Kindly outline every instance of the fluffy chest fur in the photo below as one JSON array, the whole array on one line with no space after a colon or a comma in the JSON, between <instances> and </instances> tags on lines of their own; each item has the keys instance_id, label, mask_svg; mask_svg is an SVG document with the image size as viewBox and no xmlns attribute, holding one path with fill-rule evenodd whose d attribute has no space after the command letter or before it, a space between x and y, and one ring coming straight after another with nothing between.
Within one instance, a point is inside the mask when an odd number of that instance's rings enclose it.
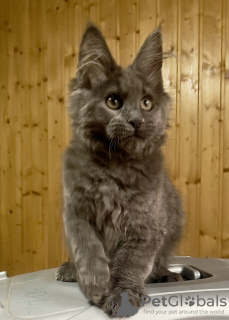
<instances>
[{"instance_id":1,"label":"fluffy chest fur","mask_svg":"<svg viewBox=\"0 0 229 320\"><path fill-rule=\"evenodd\" d=\"M117 158L100 161L93 159L86 153L78 153L73 149L69 148L66 153L65 168L65 195L68 203L75 203L75 214L84 218L89 223L95 227L104 244L105 252L109 255L113 253L118 245L123 239L128 240L128 238L140 239L149 241L153 233L165 234L166 230L165 226L167 218L165 214L164 189L164 177L161 152L155 154L142 162L132 160L127 162L124 162Z\"/></svg>"}]
</instances>

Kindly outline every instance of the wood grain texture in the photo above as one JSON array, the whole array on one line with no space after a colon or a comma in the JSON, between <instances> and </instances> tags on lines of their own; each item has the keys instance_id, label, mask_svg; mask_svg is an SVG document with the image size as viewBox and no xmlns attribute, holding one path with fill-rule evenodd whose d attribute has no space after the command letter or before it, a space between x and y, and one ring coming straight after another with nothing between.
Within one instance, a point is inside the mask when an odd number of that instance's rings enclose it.
<instances>
[{"instance_id":1,"label":"wood grain texture","mask_svg":"<svg viewBox=\"0 0 229 320\"><path fill-rule=\"evenodd\" d=\"M157 0L139 0L138 3L138 8L137 25L137 29L136 31L139 35L137 42L138 48L142 45L146 38L149 34L153 30L157 28L158 24Z\"/></svg>"},{"instance_id":2,"label":"wood grain texture","mask_svg":"<svg viewBox=\"0 0 229 320\"><path fill-rule=\"evenodd\" d=\"M1 207L1 222L0 226L1 234L0 238L1 260L2 268L6 269L10 268L11 262L14 258L12 250L12 237L10 233L10 221L12 220L10 216L13 211L9 206L14 204L11 198L10 185L13 181L11 181L12 177L11 171L12 165L11 153L12 147L10 141L10 133L12 125L12 120L8 111L12 111L12 102L9 100L13 98L12 89L14 87L14 83L10 83L10 79L9 74L12 69L13 58L12 35L12 25L10 22L10 3L3 2L1 6L0 14L1 20L0 24L1 28L1 46L0 55L2 63L1 66L1 92L0 96L1 108L1 116L0 118L1 124L0 128L1 132L1 176L0 174L1 182L1 199L0 203Z\"/></svg>"},{"instance_id":3,"label":"wood grain texture","mask_svg":"<svg viewBox=\"0 0 229 320\"><path fill-rule=\"evenodd\" d=\"M68 115L68 82L75 75L80 42L85 27L89 21L96 23L101 29L107 40L108 45L116 60L124 66L130 65L145 38L161 23L165 51L175 56L164 61L163 72L164 84L172 99L170 121L171 127L164 151L168 168L172 179L183 195L187 221L183 239L178 252L183 255L218 257L229 258L229 64L229 0L129 0L125 1L117 0L40 0L0 1L0 59L1 63L0 82L0 252L0 270L7 270L10 275L59 266L68 256L63 237L62 217L61 162L62 154L71 137L70 122Z\"/></svg>"},{"instance_id":4,"label":"wood grain texture","mask_svg":"<svg viewBox=\"0 0 229 320\"><path fill-rule=\"evenodd\" d=\"M179 145L180 147L178 153L179 164L177 165L179 172L179 186L183 196L184 202L184 209L186 213L186 226L183 241L180 248L180 253L185 254L190 254L198 256L199 252L199 228L198 217L199 213L197 199L197 192L200 181L197 170L198 160L198 83L198 67L199 59L198 55L199 37L199 18L198 14L199 10L199 4L198 0L179 1L179 37L178 41L179 49L179 54L178 58L180 62L180 66L179 71L180 75L178 88L179 104ZM192 233L193 237L188 236Z\"/></svg>"},{"instance_id":5,"label":"wood grain texture","mask_svg":"<svg viewBox=\"0 0 229 320\"><path fill-rule=\"evenodd\" d=\"M109 48L112 54L116 60L117 62L119 59L119 44L120 36L119 32L118 15L117 16L118 5L115 0L109 1L104 0L100 0L100 24L101 30L105 37Z\"/></svg>"},{"instance_id":6,"label":"wood grain texture","mask_svg":"<svg viewBox=\"0 0 229 320\"><path fill-rule=\"evenodd\" d=\"M177 92L180 92L178 87L179 83L178 79L179 75L177 72L179 62L176 56L169 59L164 60L163 69L163 73L164 85L167 91L170 95L172 100L170 116L170 121L171 127L168 133L168 137L166 145L164 148L164 151L166 159L166 165L174 182L177 184L178 180L177 167L176 169L177 160L176 162L178 144L177 133L179 126L179 121L178 117L179 113L179 107ZM164 46L163 47L164 52L177 55L178 49L178 45L177 38L178 34L177 30L178 26L178 0L173 0L169 1L165 0L160 1L158 0L157 3L157 8L158 24L161 24L163 35Z\"/></svg>"},{"instance_id":7,"label":"wood grain texture","mask_svg":"<svg viewBox=\"0 0 229 320\"><path fill-rule=\"evenodd\" d=\"M48 187L49 191L48 234L49 238L48 245L48 264L52 266L58 265L60 260L59 256L62 249L63 239L61 217L62 206L61 195L61 158L63 150L63 143L62 128L63 124L62 119L62 110L64 106L65 97L64 96L63 70L64 66L63 62L64 60L63 25L63 14L64 2L54 0L46 2L46 15L47 37L47 75L48 79L47 84L47 91L48 131Z\"/></svg>"},{"instance_id":8,"label":"wood grain texture","mask_svg":"<svg viewBox=\"0 0 229 320\"><path fill-rule=\"evenodd\" d=\"M223 152L222 157L223 161L222 172L223 170L222 192L223 193L219 195L222 197L222 241L221 256L224 257L229 258L229 195L228 197L229 189L229 0L223 0L224 25L223 34L224 38L223 57L225 62L223 76L224 81L224 85L222 88L222 93L221 95L223 104L222 113L222 119L221 124L223 127L221 139L222 146Z\"/></svg>"},{"instance_id":9,"label":"wood grain texture","mask_svg":"<svg viewBox=\"0 0 229 320\"><path fill-rule=\"evenodd\" d=\"M17 3L14 9L11 9L12 19L12 23L14 23L14 28L13 28L15 48L18 48L22 52L20 61L14 66L18 68L18 78L16 81L17 89L14 96L16 101L18 98L21 104L18 106L20 113L21 137L21 154L18 154L16 158L21 157L21 193L22 213L21 221L22 227L21 234L21 238L15 239L15 241L21 240L21 250L19 251L21 256L21 261L24 271L27 272L33 268L32 261L33 263L33 230L35 226L32 225L32 176L31 136L31 106L30 93L31 89L30 76L30 62L29 39L29 2L25 0L21 4ZM18 25L20 25L24 31L24 35L18 33ZM17 71L16 68L11 71L13 75Z\"/></svg>"},{"instance_id":10,"label":"wood grain texture","mask_svg":"<svg viewBox=\"0 0 229 320\"><path fill-rule=\"evenodd\" d=\"M209 1L202 1L202 7L203 13L201 18L202 22L201 62L200 66L201 78L201 96L200 105L201 111L200 128L201 132L200 136L201 140L201 186L200 191L201 195L200 208L200 255L209 256L218 256L218 236L217 229L221 227L219 224L219 214L218 210L219 200L219 149L220 127L220 113L221 107L220 103L221 59L221 43L222 11L221 2Z\"/></svg>"},{"instance_id":11,"label":"wood grain texture","mask_svg":"<svg viewBox=\"0 0 229 320\"><path fill-rule=\"evenodd\" d=\"M119 27L120 39L119 48L120 64L125 67L129 65L133 60L135 55L136 49L136 16L138 8L137 3L135 0L128 0L126 1L118 0L119 18Z\"/></svg>"}]
</instances>

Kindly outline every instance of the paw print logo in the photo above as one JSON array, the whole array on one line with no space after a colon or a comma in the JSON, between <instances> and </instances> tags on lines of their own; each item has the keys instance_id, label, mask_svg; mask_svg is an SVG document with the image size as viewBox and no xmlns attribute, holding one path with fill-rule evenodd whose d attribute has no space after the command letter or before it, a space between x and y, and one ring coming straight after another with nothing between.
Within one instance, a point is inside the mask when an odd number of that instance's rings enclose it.
<instances>
[{"instance_id":1,"label":"paw print logo","mask_svg":"<svg viewBox=\"0 0 229 320\"><path fill-rule=\"evenodd\" d=\"M189 306L193 306L195 304L194 297L191 297L190 296L186 297L185 301L186 299L185 304Z\"/></svg>"}]
</instances>

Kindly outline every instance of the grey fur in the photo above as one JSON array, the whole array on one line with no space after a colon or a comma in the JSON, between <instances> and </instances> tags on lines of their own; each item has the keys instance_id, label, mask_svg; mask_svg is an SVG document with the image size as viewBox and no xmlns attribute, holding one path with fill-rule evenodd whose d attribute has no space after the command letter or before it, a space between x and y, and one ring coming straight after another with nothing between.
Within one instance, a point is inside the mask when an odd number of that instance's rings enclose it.
<instances>
[{"instance_id":1,"label":"grey fur","mask_svg":"<svg viewBox=\"0 0 229 320\"><path fill-rule=\"evenodd\" d=\"M183 214L180 196L171 181L164 166L164 160L160 147L165 142L170 106L170 97L164 92L161 73L163 54L160 28L153 32L146 40L132 65L124 69L117 65L110 53L102 35L95 26L91 25L86 29L80 48L77 76L72 81L70 87L70 115L72 119L72 140L64 155L63 162L64 211L63 217L66 240L70 251L72 262L61 266L56 278L65 281L77 281L85 296L110 314L112 300L117 309L123 291L128 292L130 302L138 308L141 304L141 295L145 295L144 284L148 281L176 281L180 278L167 270L168 259L181 236L183 224ZM107 96L116 93L123 99L123 106L117 110L109 109L106 103ZM141 99L145 96L149 96L154 105L152 111L145 111L140 108Z\"/></svg>"}]
</instances>

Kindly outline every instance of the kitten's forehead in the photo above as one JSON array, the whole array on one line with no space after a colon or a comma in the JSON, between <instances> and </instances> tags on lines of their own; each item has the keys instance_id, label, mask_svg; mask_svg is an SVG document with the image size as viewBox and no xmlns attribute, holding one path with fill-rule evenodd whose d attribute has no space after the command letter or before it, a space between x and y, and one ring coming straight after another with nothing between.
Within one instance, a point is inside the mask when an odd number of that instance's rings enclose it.
<instances>
[{"instance_id":1,"label":"kitten's forehead","mask_svg":"<svg viewBox=\"0 0 229 320\"><path fill-rule=\"evenodd\" d=\"M131 69L131 67L127 67L126 69L122 69L121 74L120 72L118 76L117 74L117 78L120 89L124 95L129 96L133 96L142 95L143 89L143 83L141 80L134 71L134 70Z\"/></svg>"}]
</instances>

